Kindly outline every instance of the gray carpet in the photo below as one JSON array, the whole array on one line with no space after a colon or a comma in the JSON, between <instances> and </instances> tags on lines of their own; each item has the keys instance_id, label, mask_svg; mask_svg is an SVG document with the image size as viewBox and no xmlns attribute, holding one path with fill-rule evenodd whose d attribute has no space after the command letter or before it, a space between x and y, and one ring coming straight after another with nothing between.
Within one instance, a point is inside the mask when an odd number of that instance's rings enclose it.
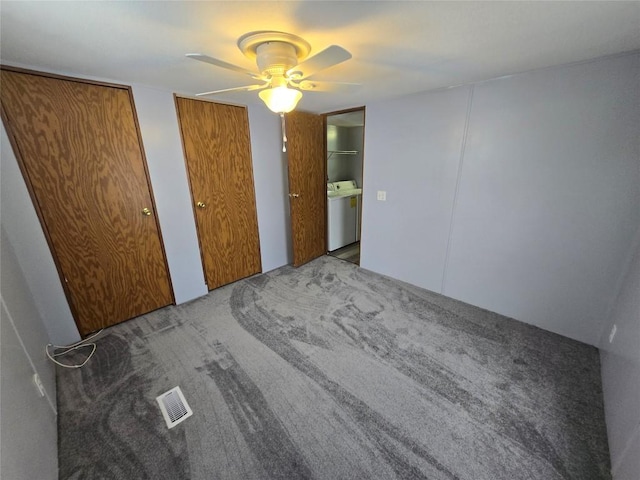
<instances>
[{"instance_id":1,"label":"gray carpet","mask_svg":"<svg viewBox=\"0 0 640 480\"><path fill-rule=\"evenodd\" d=\"M609 457L604 423L598 351L594 348L367 271L349 263L325 256L297 269L285 267L216 290L188 304L166 308L109 329L102 334L95 357L82 370L58 370L60 479L451 479L496 480L609 479ZM179 384L195 414L168 431L154 397Z\"/></svg>"}]
</instances>

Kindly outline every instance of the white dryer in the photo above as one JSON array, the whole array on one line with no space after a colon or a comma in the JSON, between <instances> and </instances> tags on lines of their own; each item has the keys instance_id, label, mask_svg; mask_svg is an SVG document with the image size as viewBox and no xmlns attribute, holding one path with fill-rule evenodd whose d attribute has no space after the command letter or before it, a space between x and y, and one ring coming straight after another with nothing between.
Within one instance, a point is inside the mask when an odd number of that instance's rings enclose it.
<instances>
[{"instance_id":1,"label":"white dryer","mask_svg":"<svg viewBox=\"0 0 640 480\"><path fill-rule=\"evenodd\" d=\"M359 240L359 232L360 210L362 189L357 188L357 183L353 180L334 182L327 184L328 235L328 251L332 251L355 242Z\"/></svg>"}]
</instances>

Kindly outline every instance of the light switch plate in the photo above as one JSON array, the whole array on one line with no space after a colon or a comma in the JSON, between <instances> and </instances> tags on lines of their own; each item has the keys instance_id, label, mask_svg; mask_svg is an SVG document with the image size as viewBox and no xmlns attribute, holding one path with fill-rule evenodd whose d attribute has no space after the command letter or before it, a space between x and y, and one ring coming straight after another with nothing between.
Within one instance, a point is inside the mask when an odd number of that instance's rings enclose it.
<instances>
[{"instance_id":1,"label":"light switch plate","mask_svg":"<svg viewBox=\"0 0 640 480\"><path fill-rule=\"evenodd\" d=\"M386 201L386 191L377 191L377 200L380 201Z\"/></svg>"}]
</instances>

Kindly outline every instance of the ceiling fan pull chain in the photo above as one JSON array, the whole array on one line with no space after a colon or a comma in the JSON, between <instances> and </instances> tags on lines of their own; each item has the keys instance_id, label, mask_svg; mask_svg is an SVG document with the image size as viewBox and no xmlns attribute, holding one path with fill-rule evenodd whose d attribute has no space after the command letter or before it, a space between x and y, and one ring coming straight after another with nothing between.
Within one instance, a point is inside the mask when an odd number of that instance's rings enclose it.
<instances>
[{"instance_id":1,"label":"ceiling fan pull chain","mask_svg":"<svg viewBox=\"0 0 640 480\"><path fill-rule=\"evenodd\" d=\"M285 118L284 113L280 113L281 120L282 136L283 143L282 145L282 149L283 153L287 151L286 148L287 139L286 135L286 131Z\"/></svg>"}]
</instances>

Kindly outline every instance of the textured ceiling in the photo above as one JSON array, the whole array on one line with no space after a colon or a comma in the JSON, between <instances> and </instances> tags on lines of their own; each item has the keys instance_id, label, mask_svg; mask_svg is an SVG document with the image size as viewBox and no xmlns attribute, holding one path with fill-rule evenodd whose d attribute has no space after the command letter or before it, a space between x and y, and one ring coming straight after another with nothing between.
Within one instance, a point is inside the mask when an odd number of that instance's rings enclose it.
<instances>
[{"instance_id":1,"label":"textured ceiling","mask_svg":"<svg viewBox=\"0 0 640 480\"><path fill-rule=\"evenodd\" d=\"M362 83L357 94L305 93L298 108L309 111L324 112L363 105L382 98L483 80L533 69L581 61L640 48L640 2L341 2L337 1L247 2L15 2L3 0L0 4L0 57L3 63L82 76L97 77L123 83L154 86L184 94L188 94L252 83L248 77L185 58L184 53L201 52L254 70L255 64L243 56L236 44L237 38L248 31L263 30L287 31L303 37L311 44L313 54L332 44L341 45L352 53L354 59L317 74L313 79ZM245 105L258 102L256 92L227 94L216 98Z\"/></svg>"}]
</instances>

